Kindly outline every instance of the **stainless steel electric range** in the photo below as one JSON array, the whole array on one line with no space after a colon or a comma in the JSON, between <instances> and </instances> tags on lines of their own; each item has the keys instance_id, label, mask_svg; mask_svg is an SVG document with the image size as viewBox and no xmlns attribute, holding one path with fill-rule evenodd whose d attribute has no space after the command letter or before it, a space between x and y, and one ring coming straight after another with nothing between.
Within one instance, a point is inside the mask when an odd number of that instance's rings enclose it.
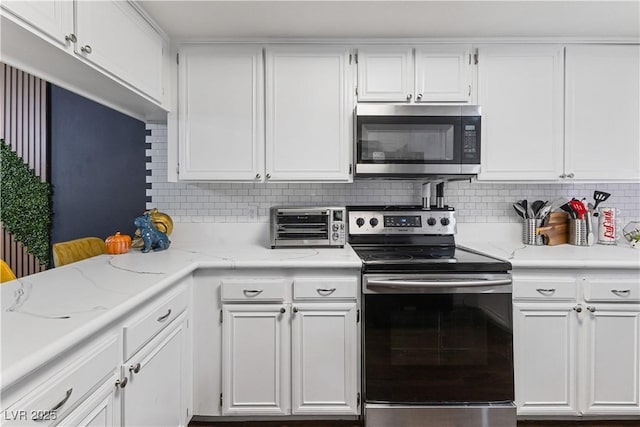
<instances>
[{"instance_id":1,"label":"stainless steel electric range","mask_svg":"<svg viewBox=\"0 0 640 427\"><path fill-rule=\"evenodd\" d=\"M360 206L348 208L349 243L363 260L363 301L364 323L363 338L365 422L366 427L423 426L516 427L516 411L514 402L511 282L510 263L471 250L456 246L454 236L456 228L455 211L449 207L425 210L416 206Z\"/></svg>"}]
</instances>

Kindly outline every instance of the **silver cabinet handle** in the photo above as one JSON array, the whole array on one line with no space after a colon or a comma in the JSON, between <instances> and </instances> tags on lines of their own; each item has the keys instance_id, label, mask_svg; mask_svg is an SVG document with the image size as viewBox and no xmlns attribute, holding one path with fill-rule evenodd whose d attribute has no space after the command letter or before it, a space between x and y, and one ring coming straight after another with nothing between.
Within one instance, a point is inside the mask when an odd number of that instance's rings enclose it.
<instances>
[{"instance_id":1,"label":"silver cabinet handle","mask_svg":"<svg viewBox=\"0 0 640 427\"><path fill-rule=\"evenodd\" d=\"M255 179L261 179L261 174L257 173L259 174L256 174Z\"/></svg>"},{"instance_id":2,"label":"silver cabinet handle","mask_svg":"<svg viewBox=\"0 0 640 427\"><path fill-rule=\"evenodd\" d=\"M592 313L596 312L596 307L591 306L587 306L587 310L591 312Z\"/></svg>"},{"instance_id":3,"label":"silver cabinet handle","mask_svg":"<svg viewBox=\"0 0 640 427\"><path fill-rule=\"evenodd\" d=\"M58 403L53 407L47 411L36 411L38 415L34 415L32 418L33 421L44 421L48 414L54 413L66 403L72 394L73 388L71 388L66 391L65 397Z\"/></svg>"},{"instance_id":4,"label":"silver cabinet handle","mask_svg":"<svg viewBox=\"0 0 640 427\"><path fill-rule=\"evenodd\" d=\"M406 98L408 99L406 100L411 100L413 96L412 94L408 94Z\"/></svg>"},{"instance_id":5,"label":"silver cabinet handle","mask_svg":"<svg viewBox=\"0 0 640 427\"><path fill-rule=\"evenodd\" d=\"M297 307L293 307L293 310L292 308L293 313L298 313L299 309Z\"/></svg>"},{"instance_id":6,"label":"silver cabinet handle","mask_svg":"<svg viewBox=\"0 0 640 427\"><path fill-rule=\"evenodd\" d=\"M164 315L157 318L157 321L160 322L164 322L169 317L171 313L171 309L168 309L168 312Z\"/></svg>"},{"instance_id":7,"label":"silver cabinet handle","mask_svg":"<svg viewBox=\"0 0 640 427\"><path fill-rule=\"evenodd\" d=\"M581 313L582 312L582 308L579 304L578 306L573 307L573 310L577 312L577 313Z\"/></svg>"},{"instance_id":8,"label":"silver cabinet handle","mask_svg":"<svg viewBox=\"0 0 640 427\"><path fill-rule=\"evenodd\" d=\"M243 293L248 297L253 297L258 295L264 291L261 289L243 289Z\"/></svg>"},{"instance_id":9,"label":"silver cabinet handle","mask_svg":"<svg viewBox=\"0 0 640 427\"><path fill-rule=\"evenodd\" d=\"M329 295L336 291L336 288L317 288L317 292L322 295Z\"/></svg>"},{"instance_id":10,"label":"silver cabinet handle","mask_svg":"<svg viewBox=\"0 0 640 427\"><path fill-rule=\"evenodd\" d=\"M565 176L568 178L574 178L575 174L574 173L570 173Z\"/></svg>"},{"instance_id":11,"label":"silver cabinet handle","mask_svg":"<svg viewBox=\"0 0 640 427\"><path fill-rule=\"evenodd\" d=\"M616 295L621 296L626 296L630 294L630 289L620 290L613 289L610 291Z\"/></svg>"},{"instance_id":12,"label":"silver cabinet handle","mask_svg":"<svg viewBox=\"0 0 640 427\"><path fill-rule=\"evenodd\" d=\"M472 96L471 95L471 85L469 85L468 88L468 97Z\"/></svg>"},{"instance_id":13,"label":"silver cabinet handle","mask_svg":"<svg viewBox=\"0 0 640 427\"><path fill-rule=\"evenodd\" d=\"M77 38L74 33L70 33L70 34L65 36L65 40L66 42L75 43L77 42Z\"/></svg>"},{"instance_id":14,"label":"silver cabinet handle","mask_svg":"<svg viewBox=\"0 0 640 427\"><path fill-rule=\"evenodd\" d=\"M135 374L136 374L140 371L141 367L141 364L139 363L134 364L136 365L130 365L129 367L129 371Z\"/></svg>"},{"instance_id":15,"label":"silver cabinet handle","mask_svg":"<svg viewBox=\"0 0 640 427\"><path fill-rule=\"evenodd\" d=\"M555 293L556 289L550 288L546 289L542 288L537 288L536 291L542 294L550 295L551 294Z\"/></svg>"},{"instance_id":16,"label":"silver cabinet handle","mask_svg":"<svg viewBox=\"0 0 640 427\"><path fill-rule=\"evenodd\" d=\"M90 45L86 45L81 47L81 52L82 52L86 54L90 54L92 53L92 49Z\"/></svg>"},{"instance_id":17,"label":"silver cabinet handle","mask_svg":"<svg viewBox=\"0 0 640 427\"><path fill-rule=\"evenodd\" d=\"M416 98L418 101L422 99L423 95L424 94L420 93L418 94L417 94Z\"/></svg>"},{"instance_id":18,"label":"silver cabinet handle","mask_svg":"<svg viewBox=\"0 0 640 427\"><path fill-rule=\"evenodd\" d=\"M567 177L567 175L563 173L564 174L559 175L559 177L563 179Z\"/></svg>"},{"instance_id":19,"label":"silver cabinet handle","mask_svg":"<svg viewBox=\"0 0 640 427\"><path fill-rule=\"evenodd\" d=\"M283 314L286 312L286 309L283 307L280 308L280 313Z\"/></svg>"},{"instance_id":20,"label":"silver cabinet handle","mask_svg":"<svg viewBox=\"0 0 640 427\"><path fill-rule=\"evenodd\" d=\"M270 179L271 178L271 174L267 173L266 175L266 179Z\"/></svg>"},{"instance_id":21,"label":"silver cabinet handle","mask_svg":"<svg viewBox=\"0 0 640 427\"><path fill-rule=\"evenodd\" d=\"M128 378L126 376L125 378L116 380L115 384L116 386L121 388L125 388L128 382Z\"/></svg>"}]
</instances>

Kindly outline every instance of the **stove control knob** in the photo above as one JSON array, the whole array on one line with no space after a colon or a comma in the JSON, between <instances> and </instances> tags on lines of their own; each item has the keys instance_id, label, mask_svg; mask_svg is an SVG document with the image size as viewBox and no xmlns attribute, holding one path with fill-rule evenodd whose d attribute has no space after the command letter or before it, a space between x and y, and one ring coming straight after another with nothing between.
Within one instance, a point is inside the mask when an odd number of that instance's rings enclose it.
<instances>
[{"instance_id":1,"label":"stove control knob","mask_svg":"<svg viewBox=\"0 0 640 427\"><path fill-rule=\"evenodd\" d=\"M450 220L448 218L444 217L442 219L441 217L440 223L444 226L448 226L450 222Z\"/></svg>"},{"instance_id":2,"label":"stove control knob","mask_svg":"<svg viewBox=\"0 0 640 427\"><path fill-rule=\"evenodd\" d=\"M377 226L379 221L378 220L377 218L371 218L369 222L371 226L372 227L373 227Z\"/></svg>"},{"instance_id":3,"label":"stove control knob","mask_svg":"<svg viewBox=\"0 0 640 427\"><path fill-rule=\"evenodd\" d=\"M432 217L431 217L427 219L427 223L429 226L433 226L436 225L436 219Z\"/></svg>"},{"instance_id":4,"label":"stove control knob","mask_svg":"<svg viewBox=\"0 0 640 427\"><path fill-rule=\"evenodd\" d=\"M340 224L335 223L332 225L332 229L335 233L336 232L338 231L340 226L338 225Z\"/></svg>"},{"instance_id":5,"label":"stove control knob","mask_svg":"<svg viewBox=\"0 0 640 427\"><path fill-rule=\"evenodd\" d=\"M335 242L336 241L339 239L339 234L337 233L333 233L332 238Z\"/></svg>"},{"instance_id":6,"label":"stove control knob","mask_svg":"<svg viewBox=\"0 0 640 427\"><path fill-rule=\"evenodd\" d=\"M358 227L362 227L364 225L365 221L363 218L357 218L356 223Z\"/></svg>"}]
</instances>

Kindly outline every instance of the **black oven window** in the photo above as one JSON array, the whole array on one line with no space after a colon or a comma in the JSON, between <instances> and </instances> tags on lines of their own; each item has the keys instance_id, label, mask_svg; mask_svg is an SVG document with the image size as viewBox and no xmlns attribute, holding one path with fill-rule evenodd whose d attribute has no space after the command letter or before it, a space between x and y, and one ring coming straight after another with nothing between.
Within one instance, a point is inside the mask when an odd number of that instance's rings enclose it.
<instances>
[{"instance_id":1,"label":"black oven window","mask_svg":"<svg viewBox=\"0 0 640 427\"><path fill-rule=\"evenodd\" d=\"M511 294L449 294L393 295L365 295L365 381L367 401L394 402L442 402L509 401L514 399L511 309Z\"/></svg>"}]
</instances>

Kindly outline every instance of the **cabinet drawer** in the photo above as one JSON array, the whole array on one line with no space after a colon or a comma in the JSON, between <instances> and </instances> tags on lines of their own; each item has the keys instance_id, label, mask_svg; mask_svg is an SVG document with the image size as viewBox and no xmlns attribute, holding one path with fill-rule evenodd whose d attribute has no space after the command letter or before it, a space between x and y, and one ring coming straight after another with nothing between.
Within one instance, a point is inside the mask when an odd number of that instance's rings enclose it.
<instances>
[{"instance_id":1,"label":"cabinet drawer","mask_svg":"<svg viewBox=\"0 0 640 427\"><path fill-rule=\"evenodd\" d=\"M515 278L513 285L513 300L555 300L560 301L575 300L577 286L574 279L566 278L558 279L554 278L536 279L521 279Z\"/></svg>"},{"instance_id":2,"label":"cabinet drawer","mask_svg":"<svg viewBox=\"0 0 640 427\"><path fill-rule=\"evenodd\" d=\"M344 277L338 278L315 278L295 279L293 295L295 300L310 300L333 299L356 299L358 290L357 287L357 278Z\"/></svg>"},{"instance_id":3,"label":"cabinet drawer","mask_svg":"<svg viewBox=\"0 0 640 427\"><path fill-rule=\"evenodd\" d=\"M71 409L79 404L87 394L91 392L104 382L107 377L113 374L119 361L118 355L117 336L114 335L107 340L89 350L64 369L8 409L3 411L2 425L20 426L49 425L57 422Z\"/></svg>"},{"instance_id":4,"label":"cabinet drawer","mask_svg":"<svg viewBox=\"0 0 640 427\"><path fill-rule=\"evenodd\" d=\"M585 279L583 289L585 301L628 302L636 302L640 301L640 281L631 279Z\"/></svg>"},{"instance_id":5,"label":"cabinet drawer","mask_svg":"<svg viewBox=\"0 0 640 427\"><path fill-rule=\"evenodd\" d=\"M127 360L177 317L186 309L188 302L187 287L181 284L177 289L170 293L168 297L163 299L160 303L154 305L150 310L126 323L123 329L124 337L124 359Z\"/></svg>"},{"instance_id":6,"label":"cabinet drawer","mask_svg":"<svg viewBox=\"0 0 640 427\"><path fill-rule=\"evenodd\" d=\"M225 302L242 302L244 303L252 301L269 302L281 302L285 300L287 281L283 279L223 279L221 282L221 299Z\"/></svg>"}]
</instances>

